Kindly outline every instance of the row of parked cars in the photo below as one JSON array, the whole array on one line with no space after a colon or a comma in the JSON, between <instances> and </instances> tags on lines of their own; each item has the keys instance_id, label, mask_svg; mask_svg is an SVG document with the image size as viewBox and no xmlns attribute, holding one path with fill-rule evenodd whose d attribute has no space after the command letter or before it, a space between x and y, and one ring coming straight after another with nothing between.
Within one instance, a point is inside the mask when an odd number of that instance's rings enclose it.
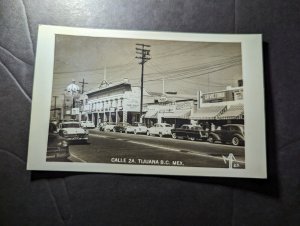
<instances>
[{"instance_id":1,"label":"row of parked cars","mask_svg":"<svg viewBox=\"0 0 300 226\"><path fill-rule=\"evenodd\" d=\"M144 123L136 122L132 124L126 123L102 123L99 127L100 131L110 132L114 132L140 134L145 134L149 136L155 135L161 137L165 136L169 136L175 139L181 138L182 139L188 139L194 141L196 140L207 141L211 143L219 142L220 143L230 143L235 146L244 145L244 124L230 124L224 125L217 130L211 131L204 130L202 126L198 125L184 124L179 128L175 128L171 125L167 123L157 123L153 126L148 129Z\"/></svg>"},{"instance_id":2,"label":"row of parked cars","mask_svg":"<svg viewBox=\"0 0 300 226\"><path fill-rule=\"evenodd\" d=\"M235 146L244 145L244 125L240 124L231 124L223 125L219 130L209 131L205 130L199 125L194 125L184 124L179 128L175 128L167 123L158 123L148 129L144 123L137 122L132 124L126 123L101 123L99 129L102 131L107 131L124 133L145 134L149 136L156 135L161 137L166 136L170 136L175 139L179 138L183 139L207 141L211 143L217 142L234 144ZM92 123L69 121L70 122L50 123L49 126L47 156L47 161L61 159L65 159L70 156L69 149L69 143L78 141L88 143L89 131L85 128L96 128Z\"/></svg>"}]
</instances>

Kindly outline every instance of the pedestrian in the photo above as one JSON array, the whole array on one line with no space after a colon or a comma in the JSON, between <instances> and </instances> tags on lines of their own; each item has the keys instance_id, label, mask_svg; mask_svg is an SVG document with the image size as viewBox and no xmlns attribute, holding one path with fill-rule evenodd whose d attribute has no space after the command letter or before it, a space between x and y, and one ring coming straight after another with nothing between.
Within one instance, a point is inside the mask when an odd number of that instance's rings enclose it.
<instances>
[{"instance_id":1,"label":"pedestrian","mask_svg":"<svg viewBox=\"0 0 300 226\"><path fill-rule=\"evenodd\" d=\"M216 127L215 126L212 122L211 124L211 131L215 131Z\"/></svg>"}]
</instances>

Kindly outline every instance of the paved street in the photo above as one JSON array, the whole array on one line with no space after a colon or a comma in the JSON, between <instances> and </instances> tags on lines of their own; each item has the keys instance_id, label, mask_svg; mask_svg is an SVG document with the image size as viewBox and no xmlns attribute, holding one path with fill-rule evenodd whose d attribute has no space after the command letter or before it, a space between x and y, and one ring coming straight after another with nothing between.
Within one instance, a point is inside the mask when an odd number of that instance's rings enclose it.
<instances>
[{"instance_id":1,"label":"paved street","mask_svg":"<svg viewBox=\"0 0 300 226\"><path fill-rule=\"evenodd\" d=\"M231 153L233 154L236 160L234 163L234 167L239 168L244 168L244 161L245 157L244 152L244 147L236 147L231 145L215 144L211 144L207 142L172 139L173 138L163 138L151 136L108 132L101 132L95 129L89 131L90 132L88 144L71 144L70 149L72 161L77 161L99 163L130 164L155 165L178 166L212 167L226 168L229 167L228 161L224 162L223 156L227 157Z\"/></svg>"}]
</instances>

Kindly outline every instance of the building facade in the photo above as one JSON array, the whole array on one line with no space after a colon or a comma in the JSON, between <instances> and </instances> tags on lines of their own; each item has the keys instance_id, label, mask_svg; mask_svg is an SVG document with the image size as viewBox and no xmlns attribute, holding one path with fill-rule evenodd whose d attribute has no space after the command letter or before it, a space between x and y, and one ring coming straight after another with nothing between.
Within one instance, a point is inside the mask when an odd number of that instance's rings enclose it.
<instances>
[{"instance_id":1,"label":"building facade","mask_svg":"<svg viewBox=\"0 0 300 226\"><path fill-rule=\"evenodd\" d=\"M155 123L168 123L174 126L175 127L179 127L184 124L190 124L190 116L193 110L195 109L196 105L196 100L192 99L181 99L183 100L169 101L153 103L149 103L147 106L147 111L144 117L145 117L145 121L147 126L151 126Z\"/></svg>"},{"instance_id":2,"label":"building facade","mask_svg":"<svg viewBox=\"0 0 300 226\"><path fill-rule=\"evenodd\" d=\"M110 84L106 82L102 83L99 88L86 92L81 99L82 103L82 106L80 110L81 120L88 120L92 121L97 125L103 122L125 122L132 123L140 120L140 97L141 93L139 87L135 87L130 84L126 78L124 81L118 83ZM148 95L146 91L144 91L144 95Z\"/></svg>"},{"instance_id":3,"label":"building facade","mask_svg":"<svg viewBox=\"0 0 300 226\"><path fill-rule=\"evenodd\" d=\"M191 123L196 124L201 124L211 127L211 125L219 126L225 124L231 123L244 124L244 108L243 87L227 87L226 90L222 90L214 92L203 93L199 91L197 96L197 107L195 111L193 111L190 117Z\"/></svg>"},{"instance_id":4,"label":"building facade","mask_svg":"<svg viewBox=\"0 0 300 226\"><path fill-rule=\"evenodd\" d=\"M61 120L78 120L79 118L80 96L81 97L80 91L80 87L77 85L76 85L74 80L73 79L72 83L67 86L64 92L62 108L62 116Z\"/></svg>"}]
</instances>

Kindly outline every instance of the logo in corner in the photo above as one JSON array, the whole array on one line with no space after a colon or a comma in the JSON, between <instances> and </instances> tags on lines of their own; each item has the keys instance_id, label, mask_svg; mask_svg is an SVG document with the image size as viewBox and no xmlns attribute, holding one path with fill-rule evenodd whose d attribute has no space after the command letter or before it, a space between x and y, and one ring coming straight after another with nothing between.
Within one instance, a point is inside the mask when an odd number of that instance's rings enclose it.
<instances>
[{"instance_id":1,"label":"logo in corner","mask_svg":"<svg viewBox=\"0 0 300 226\"><path fill-rule=\"evenodd\" d=\"M233 162L237 160L236 159L232 153L231 153L227 156L229 157L226 157L222 155L223 159L226 165L227 161L229 162L229 169L232 169L233 167Z\"/></svg>"}]
</instances>

